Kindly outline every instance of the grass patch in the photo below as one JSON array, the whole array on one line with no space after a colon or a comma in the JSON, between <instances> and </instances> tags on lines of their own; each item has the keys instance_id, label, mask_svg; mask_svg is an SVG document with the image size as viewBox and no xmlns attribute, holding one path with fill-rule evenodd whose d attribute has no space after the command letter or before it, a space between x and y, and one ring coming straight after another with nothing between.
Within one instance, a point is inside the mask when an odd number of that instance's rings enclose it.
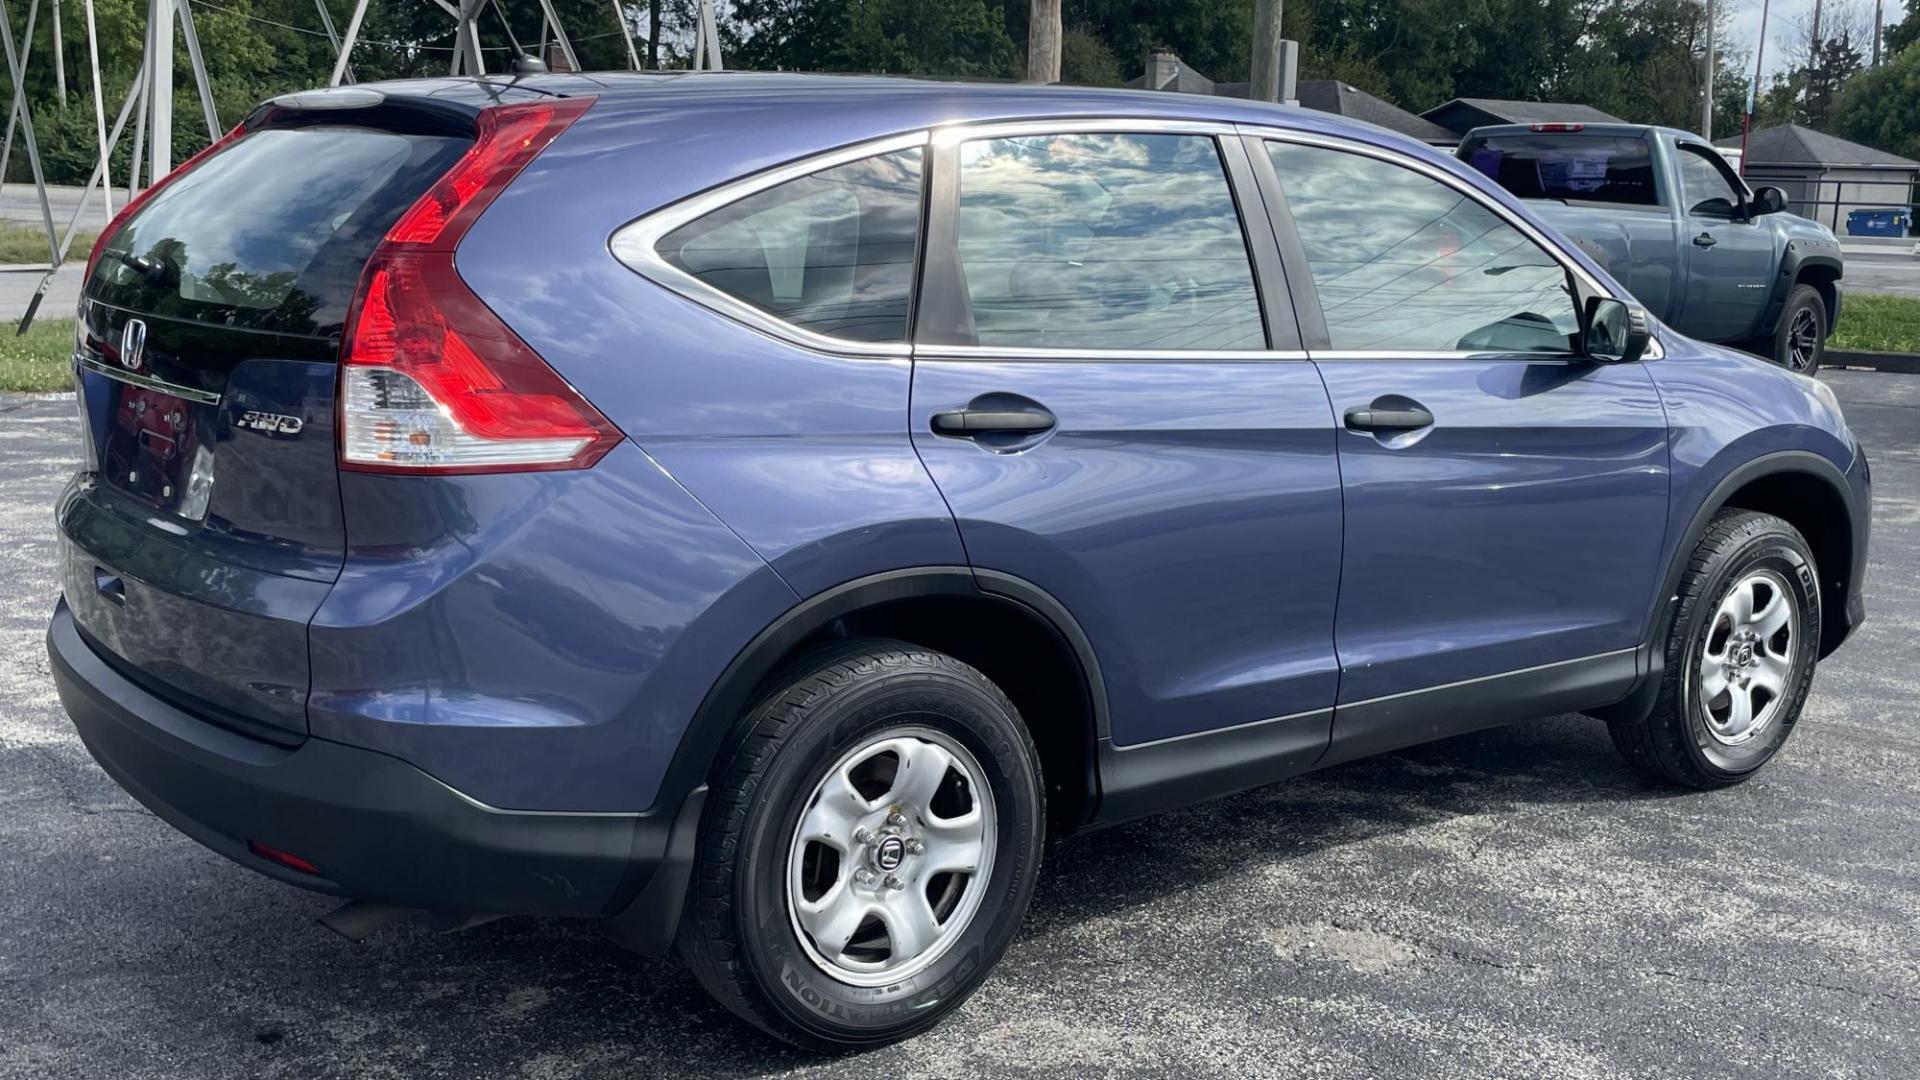
<instances>
[{"instance_id":1,"label":"grass patch","mask_svg":"<svg viewBox=\"0 0 1920 1080\"><path fill-rule=\"evenodd\" d=\"M1837 328L1828 343L1828 348L1849 351L1864 351L1920 354L1920 299L1904 297L1847 293L1843 302Z\"/></svg>"},{"instance_id":2,"label":"grass patch","mask_svg":"<svg viewBox=\"0 0 1920 1080\"><path fill-rule=\"evenodd\" d=\"M0 264L46 264L48 260L48 246L42 226L12 221L0 221ZM78 260L83 263L97 236L97 230L83 230L76 233L68 249L67 262ZM64 222L56 222L56 236L64 229Z\"/></svg>"},{"instance_id":3,"label":"grass patch","mask_svg":"<svg viewBox=\"0 0 1920 1080\"><path fill-rule=\"evenodd\" d=\"M13 333L18 320L7 320L0 330L0 391L21 392L61 391L72 389L71 358L73 351L73 319L36 319L26 335L17 336Z\"/></svg>"}]
</instances>

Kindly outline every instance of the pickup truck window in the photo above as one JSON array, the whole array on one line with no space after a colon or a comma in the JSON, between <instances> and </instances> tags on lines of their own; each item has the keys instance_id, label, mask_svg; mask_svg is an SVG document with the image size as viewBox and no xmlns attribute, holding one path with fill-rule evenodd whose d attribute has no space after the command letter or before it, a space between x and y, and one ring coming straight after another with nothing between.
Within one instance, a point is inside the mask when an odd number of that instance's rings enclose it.
<instances>
[{"instance_id":1,"label":"pickup truck window","mask_svg":"<svg viewBox=\"0 0 1920 1080\"><path fill-rule=\"evenodd\" d=\"M1566 133L1541 133L1537 134L1492 136L1468 142L1461 155L1468 163L1518 197L1658 206L1651 153L1645 140L1633 137Z\"/></svg>"},{"instance_id":2,"label":"pickup truck window","mask_svg":"<svg viewBox=\"0 0 1920 1080\"><path fill-rule=\"evenodd\" d=\"M1727 167L1715 152L1680 143L1678 156L1685 205L1690 214L1732 218L1736 213L1743 197L1727 174Z\"/></svg>"},{"instance_id":3,"label":"pickup truck window","mask_svg":"<svg viewBox=\"0 0 1920 1080\"><path fill-rule=\"evenodd\" d=\"M1567 271L1559 261L1479 202L1419 172L1365 155L1271 140L1266 144L1317 289L1332 348L1337 350L1568 353L1578 330L1578 314Z\"/></svg>"}]
</instances>

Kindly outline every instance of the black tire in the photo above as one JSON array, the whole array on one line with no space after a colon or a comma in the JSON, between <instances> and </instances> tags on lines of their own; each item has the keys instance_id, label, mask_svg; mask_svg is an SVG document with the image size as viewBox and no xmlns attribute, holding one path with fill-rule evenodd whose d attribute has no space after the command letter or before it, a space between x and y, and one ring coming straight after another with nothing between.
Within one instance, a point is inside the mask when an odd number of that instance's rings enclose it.
<instances>
[{"instance_id":1,"label":"black tire","mask_svg":"<svg viewBox=\"0 0 1920 1080\"><path fill-rule=\"evenodd\" d=\"M1829 326L1827 307L1819 291L1809 284L1796 284L1790 291L1775 329L1770 354L1776 363L1800 373L1810 375L1818 370L1824 359Z\"/></svg>"},{"instance_id":2,"label":"black tire","mask_svg":"<svg viewBox=\"0 0 1920 1080\"><path fill-rule=\"evenodd\" d=\"M1615 746L1630 763L1650 777L1698 789L1725 787L1745 780L1775 756L1791 734L1805 701L1816 668L1821 622L1817 569L1805 540L1792 525L1772 515L1729 509L1718 513L1692 553L1678 589L1679 601L1667 638L1660 692L1650 716L1641 722L1614 722L1609 728ZM1696 675L1712 634L1723 633L1718 613L1732 589L1759 571L1786 585L1781 595L1793 608L1791 664L1776 708L1762 731L1733 746L1713 735L1710 708Z\"/></svg>"},{"instance_id":3,"label":"black tire","mask_svg":"<svg viewBox=\"0 0 1920 1080\"><path fill-rule=\"evenodd\" d=\"M677 938L680 952L700 982L734 1013L781 1040L814 1051L837 1052L883 1045L925 1031L961 1004L979 986L1012 940L1032 897L1044 836L1045 806L1037 753L1016 709L1000 689L977 670L949 656L901 642L869 639L832 646L796 663L747 715L732 753L716 771L703 822L688 907ZM970 752L992 794L994 850L977 908L957 938L924 970L897 984L867 989L836 979L810 951L789 913L786 877L790 843L817 785L846 753L879 734L909 725L937 731Z\"/></svg>"}]
</instances>

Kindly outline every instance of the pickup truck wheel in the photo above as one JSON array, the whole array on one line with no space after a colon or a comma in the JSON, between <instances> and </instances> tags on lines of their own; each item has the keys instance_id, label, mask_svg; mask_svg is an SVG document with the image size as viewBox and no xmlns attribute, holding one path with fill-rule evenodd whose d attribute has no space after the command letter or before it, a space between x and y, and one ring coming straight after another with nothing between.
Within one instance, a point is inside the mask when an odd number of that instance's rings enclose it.
<instances>
[{"instance_id":1,"label":"pickup truck wheel","mask_svg":"<svg viewBox=\"0 0 1920 1080\"><path fill-rule=\"evenodd\" d=\"M810 1050L836 1052L883 1045L924 1031L956 1008L982 983L1020 926L1037 878L1046 815L1037 754L1022 719L1006 696L979 671L949 656L897 641L862 640L831 647L797 663L743 720L741 740L715 777L700 837L692 889L677 945L699 981L733 1012L777 1038Z\"/></svg>"},{"instance_id":2,"label":"pickup truck wheel","mask_svg":"<svg viewBox=\"0 0 1920 1080\"><path fill-rule=\"evenodd\" d=\"M1810 375L1818 369L1824 357L1828 325L1826 306L1818 290L1808 284L1796 284L1790 292L1775 331L1772 354L1776 362L1791 370Z\"/></svg>"},{"instance_id":3,"label":"pickup truck wheel","mask_svg":"<svg viewBox=\"0 0 1920 1080\"><path fill-rule=\"evenodd\" d=\"M1679 603L1667 637L1661 688L1651 715L1643 721L1610 725L1615 746L1630 763L1653 778L1700 789L1728 786L1747 779L1779 752L1796 723L1814 676L1821 625L1820 595L1814 559L1802 535L1788 523L1771 515L1731 509L1718 513L1691 556L1679 588Z\"/></svg>"}]
</instances>

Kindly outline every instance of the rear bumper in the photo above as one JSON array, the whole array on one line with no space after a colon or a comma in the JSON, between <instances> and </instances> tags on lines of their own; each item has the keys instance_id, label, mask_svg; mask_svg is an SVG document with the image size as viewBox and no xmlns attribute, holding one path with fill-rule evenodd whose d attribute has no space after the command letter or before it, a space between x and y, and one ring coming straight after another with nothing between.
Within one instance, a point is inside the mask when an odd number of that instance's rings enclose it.
<instances>
[{"instance_id":1,"label":"rear bumper","mask_svg":"<svg viewBox=\"0 0 1920 1080\"><path fill-rule=\"evenodd\" d=\"M300 887L355 899L446 912L618 917L630 930L616 935L639 949L661 949L678 917L702 791L687 799L676 820L667 815L506 812L482 805L394 756L312 737L293 749L252 739L208 723L147 692L115 671L83 640L63 599L47 631L51 668L61 700L89 751L112 778L157 815L201 844L256 871ZM249 840L297 856L318 868L319 875L303 873L251 853Z\"/></svg>"}]
</instances>

